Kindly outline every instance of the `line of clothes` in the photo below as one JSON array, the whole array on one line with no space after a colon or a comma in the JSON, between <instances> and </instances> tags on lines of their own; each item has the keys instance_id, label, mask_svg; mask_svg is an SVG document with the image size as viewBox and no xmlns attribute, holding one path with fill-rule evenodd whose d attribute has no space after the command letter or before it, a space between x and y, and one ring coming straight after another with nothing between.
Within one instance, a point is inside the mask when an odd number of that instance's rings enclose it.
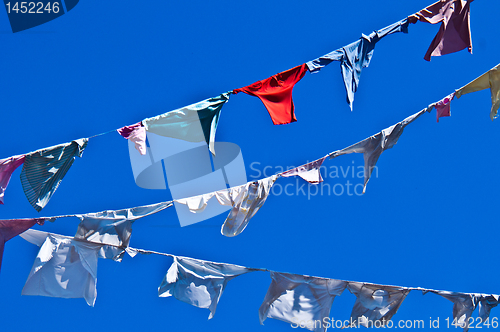
<instances>
[{"instance_id":1,"label":"line of clothes","mask_svg":"<svg viewBox=\"0 0 500 332\"><path fill-rule=\"evenodd\" d=\"M372 172L382 152L393 147L398 141L406 126L414 121L423 114L437 108L437 118L444 115L443 108L449 115L450 104L452 97L448 96L441 100L389 127L357 143L343 149L335 151L321 158L295 168L260 180L248 182L243 185L195 196L174 200L178 203L186 205L192 213L202 213L208 204L220 204L232 207L220 230L222 234L229 237L237 236L246 228L250 220L264 204L271 191L273 185L279 177L288 177L297 176L312 184L317 184L323 181L320 170L323 163L327 157L332 159L345 154L356 153L362 153L364 157L364 193ZM132 231L132 223L136 220L158 212L172 206L173 202L169 201L155 204L114 211L108 210L103 212L28 219L22 219L0 220L0 267L5 242L37 224L42 224L47 220L53 221L65 217L75 217L81 220L77 236L93 241L98 241L100 234L106 234L106 244L110 241L110 229L114 229L116 236L111 243L117 245L128 245ZM87 141L81 139L80 144L73 142L67 145L57 146L58 157L49 157L41 152L25 158L25 163L40 159L44 169L55 169L55 172L46 172L53 176L41 183L56 183L55 189L51 191L42 186L43 192L52 194L74 159L75 155L80 155ZM457 96L474 91L498 79L498 66L462 88L456 91ZM42 168L41 167L29 166L21 172L21 178L30 179L30 175L38 173L29 170ZM34 176L34 181L44 177ZM61 173L56 168L57 164L60 169Z\"/></svg>"},{"instance_id":2,"label":"line of clothes","mask_svg":"<svg viewBox=\"0 0 500 332\"><path fill-rule=\"evenodd\" d=\"M81 157L88 143L88 137L36 151L27 154L14 156L0 160L0 204L4 204L4 195L12 174L19 166L24 165L20 176L23 189L31 205L39 212L45 207L73 163L76 157ZM229 99L230 91L215 97L151 118L146 119L137 124L120 128L118 132L124 137L134 142L137 149L142 154L146 154L146 131L161 135L180 139L192 142L206 141L211 152L215 154L214 146L216 129L222 107ZM451 101L466 94L490 88L492 104L490 115L492 120L496 118L500 104L500 63L471 82L437 102L430 105L426 110L430 112L435 107L437 120L441 117L450 116ZM396 133L400 131L410 122L419 116L420 112L394 126L390 127L368 139L342 150L332 153L331 158L343 154L356 152L365 154L365 188L371 173L371 167L375 165L379 155L384 150L391 147L397 140L391 143L392 139L386 144L386 136L399 137ZM373 144L378 145L378 149L370 148Z\"/></svg>"},{"instance_id":3,"label":"line of clothes","mask_svg":"<svg viewBox=\"0 0 500 332\"><path fill-rule=\"evenodd\" d=\"M470 317L476 309L483 323L489 316L490 310L499 304L500 296L495 294L465 293L410 287L394 286L300 275L202 260L129 247L130 233L128 227L116 225L112 227L103 223L109 215L102 214L82 215L76 235L72 237L30 229L21 234L24 239L40 248L21 294L63 298L84 298L89 306L94 306L97 295L97 266L99 258L110 259L120 262L126 251L132 258L138 254L154 254L172 257L173 261L158 288L158 297L174 297L181 301L210 311L209 320L213 317L222 294L229 281L244 274L259 271L270 273L271 283L259 309L259 316L261 325L268 318L280 320L290 324L305 323L299 325L315 332L325 332L332 304L336 296L340 296L346 289L357 298L352 309L349 324L343 327L374 326L381 327L386 325L396 313L410 291L421 291L425 294L431 292L450 300L453 304L453 316L457 324L467 332ZM118 211L115 216L135 218L141 213L150 214L168 207L167 202L157 205L133 211L128 215Z\"/></svg>"},{"instance_id":4,"label":"line of clothes","mask_svg":"<svg viewBox=\"0 0 500 332\"><path fill-rule=\"evenodd\" d=\"M364 193L373 170L382 152L393 147L397 143L405 128L423 114L429 112L436 108L437 120L441 117L450 115L450 105L453 97L484 89L490 86L492 93L492 112L497 110L499 105L499 91L500 83L500 64L452 94L393 125L359 142L340 150L334 151L316 160L287 171L241 185L200 195L173 200L187 206L191 213L203 213L208 204L218 204L232 207L220 230L223 235L229 237L237 236L246 228L250 220L264 204L271 192L272 186L279 177L290 177L297 176L312 184L322 183L321 166L328 157L332 159L346 154L361 153L364 158ZM27 196L38 211L47 203L76 157L81 155L88 141L86 138L77 141L38 151L28 155L12 157L0 165L0 200L2 198L13 170L24 162L21 178ZM13 237L46 220L54 220L64 217L76 217L82 220L93 220L93 228L102 225L94 220L102 220L106 226L128 231L130 237L132 221L160 211L172 205L172 201L120 210L86 214L79 214L33 219L22 219L0 220L0 268L4 243ZM189 132L189 126L183 127Z\"/></svg>"},{"instance_id":5,"label":"line of clothes","mask_svg":"<svg viewBox=\"0 0 500 332\"><path fill-rule=\"evenodd\" d=\"M276 180L280 177L290 177L297 176L312 184L318 184L322 182L321 169L322 164L328 157L332 159L344 154L355 153L363 153L365 162L364 175L364 193L372 171L382 152L395 146L405 127L426 112L431 111L433 103L429 107L366 139L351 146L333 152L316 160L281 173L255 181L251 181L239 186L190 197L175 200L175 202L186 205L191 213L202 213L209 204L218 204L232 207L220 230L224 236L231 237L239 235L247 226L250 220L264 204L267 199ZM96 213L67 215L29 219L20 219L0 220L0 268L3 248L5 242L30 228L37 223L42 225L45 220L54 221L60 218L75 217L80 219L82 228L86 223L85 229L93 229L92 234L109 233L109 228L120 229L121 234L121 243L128 243L132 229L132 223L138 219L160 211L173 205L173 201L168 201L155 204L120 210L108 210Z\"/></svg>"},{"instance_id":6,"label":"line of clothes","mask_svg":"<svg viewBox=\"0 0 500 332\"><path fill-rule=\"evenodd\" d=\"M369 35L364 35L357 41L304 64L252 84L188 106L156 116L117 130L119 134L135 143L136 149L143 155L147 154L146 141L146 132L193 142L206 142L211 152L215 155L214 143L216 130L222 107L229 99L230 95L242 92L259 98L267 109L274 124L286 124L296 121L292 93L294 85L309 71L314 74L333 61L339 61L347 93L347 100L351 108L360 79L361 70L369 65L377 42L385 36L398 32L407 33L408 25L419 21L434 24L441 23L440 29L427 51L425 59L429 61L431 56L438 56L458 51L467 48L471 53L470 16L470 4L473 0L441 0L416 13L385 28L375 31ZM76 156L81 157L89 139L83 138L71 142L0 160L0 204L4 204L4 194L13 171L24 163L21 179L24 191L31 205L39 212L45 207L72 164ZM439 117L450 115L449 103L454 96L458 98L464 94L490 88L493 105L489 116L495 119L500 103L500 80L497 66L465 87L457 91L435 105Z\"/></svg>"}]
</instances>

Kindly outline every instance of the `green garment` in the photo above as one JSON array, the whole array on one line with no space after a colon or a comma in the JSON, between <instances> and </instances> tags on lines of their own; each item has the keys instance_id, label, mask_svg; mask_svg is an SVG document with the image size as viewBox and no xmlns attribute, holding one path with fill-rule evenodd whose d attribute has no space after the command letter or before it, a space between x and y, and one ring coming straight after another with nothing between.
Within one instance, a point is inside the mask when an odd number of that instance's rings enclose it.
<instances>
[{"instance_id":1,"label":"green garment","mask_svg":"<svg viewBox=\"0 0 500 332\"><path fill-rule=\"evenodd\" d=\"M219 96L202 101L155 117L144 119L142 122L147 132L149 132L162 136L180 139L191 142L197 142L206 141L209 146L210 151L215 155L214 147L215 135L222 107L229 99L230 92L226 92Z\"/></svg>"},{"instance_id":2,"label":"green garment","mask_svg":"<svg viewBox=\"0 0 500 332\"><path fill-rule=\"evenodd\" d=\"M23 190L30 204L39 212L44 208L58 187L60 183L73 163L77 155L80 158L88 142L88 138L84 138L68 143L62 144L36 151L26 155L24 165L20 176Z\"/></svg>"},{"instance_id":3,"label":"green garment","mask_svg":"<svg viewBox=\"0 0 500 332\"><path fill-rule=\"evenodd\" d=\"M463 95L468 93L475 92L490 88L491 93L492 107L490 113L491 121L498 117L497 113L500 105L500 64L471 82L465 86L461 88L456 91L456 97L459 98Z\"/></svg>"}]
</instances>

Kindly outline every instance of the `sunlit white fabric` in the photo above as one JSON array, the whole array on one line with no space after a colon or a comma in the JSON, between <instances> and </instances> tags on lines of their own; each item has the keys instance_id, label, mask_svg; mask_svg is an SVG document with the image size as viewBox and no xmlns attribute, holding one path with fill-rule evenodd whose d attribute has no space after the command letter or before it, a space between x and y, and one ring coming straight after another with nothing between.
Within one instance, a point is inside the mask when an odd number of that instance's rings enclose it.
<instances>
[{"instance_id":1,"label":"sunlit white fabric","mask_svg":"<svg viewBox=\"0 0 500 332\"><path fill-rule=\"evenodd\" d=\"M177 199L176 202L187 205L191 212L196 213L202 212L206 207L211 198L216 197L217 201L222 205L233 206L221 229L221 233L226 236L230 237L238 235L245 229L249 221L264 204L274 183L278 177L276 175L253 182L249 182L244 185L196 196L183 199Z\"/></svg>"},{"instance_id":2,"label":"sunlit white fabric","mask_svg":"<svg viewBox=\"0 0 500 332\"><path fill-rule=\"evenodd\" d=\"M278 319L291 324L301 321L308 322L317 322L317 324L312 323L307 329L317 332L326 331L326 327L323 323L323 319L329 316L330 311L334 298L342 293L346 287L347 282L339 280L321 278L277 272L270 272L272 281L264 300L259 310L259 316L261 324L268 318Z\"/></svg>"},{"instance_id":3,"label":"sunlit white fabric","mask_svg":"<svg viewBox=\"0 0 500 332\"><path fill-rule=\"evenodd\" d=\"M474 310L478 307L478 316L484 323L489 316L491 308L496 307L499 303L499 295L475 294L468 294L445 291L430 291L441 296L449 300L454 303L453 310L453 316L459 326L463 326L464 332L467 332L469 328L469 317L471 317Z\"/></svg>"},{"instance_id":4,"label":"sunlit white fabric","mask_svg":"<svg viewBox=\"0 0 500 332\"><path fill-rule=\"evenodd\" d=\"M322 158L314 161L307 164L302 165L288 171L279 174L284 177L298 176L308 182L316 184L322 182L323 182L320 171L320 167L328 155Z\"/></svg>"},{"instance_id":5,"label":"sunlit white fabric","mask_svg":"<svg viewBox=\"0 0 500 332\"><path fill-rule=\"evenodd\" d=\"M33 295L66 298L84 298L89 306L94 306L97 294L96 288L97 276L97 258L116 255L116 248L98 244L75 240L69 237L30 229L20 235L26 240L41 247L39 251L25 285L22 291L22 295Z\"/></svg>"},{"instance_id":6,"label":"sunlit white fabric","mask_svg":"<svg viewBox=\"0 0 500 332\"><path fill-rule=\"evenodd\" d=\"M158 212L172 206L172 201L137 207L128 209L116 210L109 210L101 212L76 215L81 221L74 239L86 240L92 242L112 245L126 248L129 244L132 231L132 223L136 220ZM116 257L106 257L121 261L123 255L123 250L120 255Z\"/></svg>"},{"instance_id":7,"label":"sunlit white fabric","mask_svg":"<svg viewBox=\"0 0 500 332\"><path fill-rule=\"evenodd\" d=\"M174 257L174 261L163 280L158 289L159 297L166 297L173 296L177 299L184 302L200 308L205 308L210 310L209 320L214 316L218 302L228 281L238 276L252 271L252 269L236 265L211 262L182 257Z\"/></svg>"},{"instance_id":8,"label":"sunlit white fabric","mask_svg":"<svg viewBox=\"0 0 500 332\"><path fill-rule=\"evenodd\" d=\"M380 321L383 325L392 318L392 317L397 311L405 298L410 291L410 289L402 287L388 286L362 283L358 282L349 282L347 287L349 291L357 297L357 299L353 307L351 315L351 322L362 325L366 327L373 326L375 321Z\"/></svg>"},{"instance_id":9,"label":"sunlit white fabric","mask_svg":"<svg viewBox=\"0 0 500 332\"><path fill-rule=\"evenodd\" d=\"M329 155L331 159L332 159L341 155L353 153L363 153L364 159L364 184L363 193L365 193L366 187L372 172L382 152L393 147L397 142L405 127L421 115L427 111L427 109L425 109L408 117L402 121L390 127L383 130L377 134L355 144L341 150L335 151Z\"/></svg>"}]
</instances>

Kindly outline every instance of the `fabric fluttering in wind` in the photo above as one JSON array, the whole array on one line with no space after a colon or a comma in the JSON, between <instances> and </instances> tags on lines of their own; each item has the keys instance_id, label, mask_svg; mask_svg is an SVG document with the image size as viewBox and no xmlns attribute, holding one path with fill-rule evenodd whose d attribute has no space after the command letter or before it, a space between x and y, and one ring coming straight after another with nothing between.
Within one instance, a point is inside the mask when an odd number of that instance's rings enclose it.
<instances>
[{"instance_id":1,"label":"fabric fluttering in wind","mask_svg":"<svg viewBox=\"0 0 500 332\"><path fill-rule=\"evenodd\" d=\"M0 204L4 204L4 195L8 185L13 172L22 164L23 164L25 159L25 155L18 155L14 156L0 160Z\"/></svg>"},{"instance_id":2,"label":"fabric fluttering in wind","mask_svg":"<svg viewBox=\"0 0 500 332\"><path fill-rule=\"evenodd\" d=\"M376 321L380 322L384 326L392 317L396 313L403 301L411 290L410 288L391 286L379 285L357 282L349 282L347 287L349 291L357 297L357 299L353 307L351 315L351 320L355 325L359 324L366 327L373 326Z\"/></svg>"},{"instance_id":3,"label":"fabric fluttering in wind","mask_svg":"<svg viewBox=\"0 0 500 332\"><path fill-rule=\"evenodd\" d=\"M469 317L471 317L473 312L477 307L479 308L478 317L481 318L481 322L485 322L489 316L491 308L496 307L499 303L499 295L479 294L460 293L445 291L439 291L431 290L430 292L437 294L449 300L454 303L453 308L453 316L458 326L463 327L464 332L467 332L469 328ZM428 292L424 290L424 294Z\"/></svg>"},{"instance_id":4,"label":"fabric fluttering in wind","mask_svg":"<svg viewBox=\"0 0 500 332\"><path fill-rule=\"evenodd\" d=\"M65 236L30 229L20 235L27 241L40 247L39 251L24 287L22 291L22 295L42 296L64 298L84 298L89 306L94 306L97 295L96 285L97 281L97 258L113 257L117 251L115 247L78 240ZM111 253L106 252L111 249Z\"/></svg>"},{"instance_id":5,"label":"fabric fluttering in wind","mask_svg":"<svg viewBox=\"0 0 500 332\"><path fill-rule=\"evenodd\" d=\"M24 232L36 224L43 225L46 219L47 218L33 218L29 219L20 219L4 220L0 220L0 269L1 271L2 260L4 249L5 243L9 240L18 235Z\"/></svg>"},{"instance_id":6,"label":"fabric fluttering in wind","mask_svg":"<svg viewBox=\"0 0 500 332\"><path fill-rule=\"evenodd\" d=\"M141 121L140 122L130 126L125 126L116 130L123 137L131 141L135 144L135 148L139 151L141 155L146 155L146 130Z\"/></svg>"},{"instance_id":7,"label":"fabric fluttering in wind","mask_svg":"<svg viewBox=\"0 0 500 332\"><path fill-rule=\"evenodd\" d=\"M424 57L425 60L430 61L432 56L439 56L457 52L466 48L472 54L472 46L470 26L470 3L474 0L441 0L408 17L409 23L415 23L419 21L433 24L442 23L439 30L432 42Z\"/></svg>"},{"instance_id":8,"label":"fabric fluttering in wind","mask_svg":"<svg viewBox=\"0 0 500 332\"><path fill-rule=\"evenodd\" d=\"M364 140L341 150L335 151L330 154L330 158L332 159L341 155L353 153L363 153L364 161L364 184L363 193L365 193L366 187L372 172L382 152L393 147L397 142L403 132L405 127L416 119L429 110L425 109L408 117L402 121Z\"/></svg>"},{"instance_id":9,"label":"fabric fluttering in wind","mask_svg":"<svg viewBox=\"0 0 500 332\"><path fill-rule=\"evenodd\" d=\"M310 183L316 184L324 181L321 176L320 167L324 161L328 156L324 157L309 163L302 165L290 170L284 172L279 175L285 177L298 176Z\"/></svg>"},{"instance_id":10,"label":"fabric fluttering in wind","mask_svg":"<svg viewBox=\"0 0 500 332\"><path fill-rule=\"evenodd\" d=\"M264 204L269 194L272 187L278 176L273 176L239 186L214 192L182 199L174 200L179 203L184 204L188 207L191 212L196 213L202 212L206 207L211 198L216 197L219 204L233 207L229 213L221 229L221 233L226 236L231 237L239 235L246 227L251 219Z\"/></svg>"},{"instance_id":11,"label":"fabric fluttering in wind","mask_svg":"<svg viewBox=\"0 0 500 332\"><path fill-rule=\"evenodd\" d=\"M457 98L460 98L462 95L483 90L489 88L491 93L492 106L491 108L490 115L491 121L498 117L498 111L500 104L500 64L499 64L487 72L466 85L455 92Z\"/></svg>"},{"instance_id":12,"label":"fabric fluttering in wind","mask_svg":"<svg viewBox=\"0 0 500 332\"><path fill-rule=\"evenodd\" d=\"M439 122L439 118L442 117L447 117L451 116L451 102L455 96L455 92L452 93L441 100L429 106L437 108L436 109L436 114L437 122Z\"/></svg>"},{"instance_id":13,"label":"fabric fluttering in wind","mask_svg":"<svg viewBox=\"0 0 500 332\"><path fill-rule=\"evenodd\" d=\"M230 237L239 235L246 227L250 220L264 204L277 177L278 176L273 176L258 181L247 183L246 185L237 187L229 192L233 207L229 213L221 229L221 233L226 236Z\"/></svg>"},{"instance_id":14,"label":"fabric fluttering in wind","mask_svg":"<svg viewBox=\"0 0 500 332\"><path fill-rule=\"evenodd\" d=\"M204 261L190 258L174 256L174 260L158 289L159 297L168 297L173 296L177 299L184 302L200 308L205 308L210 310L209 320L214 316L218 303L228 281L240 275L254 271L254 269L250 269L242 266Z\"/></svg>"},{"instance_id":15,"label":"fabric fluttering in wind","mask_svg":"<svg viewBox=\"0 0 500 332\"><path fill-rule=\"evenodd\" d=\"M234 95L240 92L243 92L249 95L258 97L265 106L275 125L282 124L288 124L297 121L295 115L292 94L293 89L296 83L301 80L307 70L306 64L301 65L272 76L264 80L258 81L248 86L233 90Z\"/></svg>"},{"instance_id":16,"label":"fabric fluttering in wind","mask_svg":"<svg viewBox=\"0 0 500 332\"><path fill-rule=\"evenodd\" d=\"M20 176L23 189L26 196L31 205L39 212L45 207L57 189L62 180L72 165L76 156L81 157L88 142L87 138L71 141L73 142L58 145L33 152L26 155L24 165Z\"/></svg>"},{"instance_id":17,"label":"fabric fluttering in wind","mask_svg":"<svg viewBox=\"0 0 500 332\"><path fill-rule=\"evenodd\" d=\"M341 295L347 285L346 281L275 272L271 271L270 273L272 281L262 304L259 310L259 316L261 324L268 318L280 320L291 324L299 322L321 322L321 324L314 324L311 326L306 326L309 330L317 332L322 332L326 331L326 327L323 323L325 318L329 317L331 307L335 297Z\"/></svg>"},{"instance_id":18,"label":"fabric fluttering in wind","mask_svg":"<svg viewBox=\"0 0 500 332\"><path fill-rule=\"evenodd\" d=\"M409 24L406 18L385 28L372 32L369 36L362 34L361 38L355 42L334 51L314 60L307 62L308 69L311 73L315 73L333 61L340 61L342 74L347 94L347 101L352 111L353 107L354 95L358 88L362 69L368 67L373 56L376 43L386 36L399 32L408 33L408 26Z\"/></svg>"},{"instance_id":19,"label":"fabric fluttering in wind","mask_svg":"<svg viewBox=\"0 0 500 332\"><path fill-rule=\"evenodd\" d=\"M231 92L226 92L216 97L210 98L200 102L150 118L144 119L142 123L147 131L161 136L174 138L192 142L201 142L206 141L211 152L215 155L215 151L214 147L216 131L222 107L229 99Z\"/></svg>"},{"instance_id":20,"label":"fabric fluttering in wind","mask_svg":"<svg viewBox=\"0 0 500 332\"><path fill-rule=\"evenodd\" d=\"M79 214L74 215L81 220L74 238L91 242L111 245L123 248L118 256L110 257L106 257L114 260L121 261L125 248L129 246L130 239L132 231L132 223L136 220L164 210L173 205L172 201L120 210L109 210L97 213Z\"/></svg>"}]
</instances>

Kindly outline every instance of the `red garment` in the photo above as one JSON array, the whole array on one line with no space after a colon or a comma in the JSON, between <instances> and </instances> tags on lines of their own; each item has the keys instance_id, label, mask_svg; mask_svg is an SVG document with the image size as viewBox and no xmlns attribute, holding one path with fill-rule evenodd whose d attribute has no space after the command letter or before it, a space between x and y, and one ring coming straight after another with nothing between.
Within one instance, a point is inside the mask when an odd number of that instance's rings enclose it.
<instances>
[{"instance_id":1,"label":"red garment","mask_svg":"<svg viewBox=\"0 0 500 332\"><path fill-rule=\"evenodd\" d=\"M307 70L306 63L273 76L264 80L258 81L248 86L238 89L233 90L234 95L241 92L257 97L262 101L269 113L274 124L286 124L297 121L294 112L294 106L292 98L292 91L295 84L302 79Z\"/></svg>"},{"instance_id":2,"label":"red garment","mask_svg":"<svg viewBox=\"0 0 500 332\"><path fill-rule=\"evenodd\" d=\"M22 219L4 220L0 220L0 267L1 269L2 258L4 249L4 245L7 241L16 236L24 232L38 223L42 226L46 218L37 218L35 219Z\"/></svg>"},{"instance_id":3,"label":"red garment","mask_svg":"<svg viewBox=\"0 0 500 332\"><path fill-rule=\"evenodd\" d=\"M470 3L474 0L441 0L410 16L409 19L410 23L415 23L418 21L434 24L441 23L440 29L431 44L427 52L423 58L429 62L432 56L439 56L456 52L466 48L472 54L472 45L470 27Z\"/></svg>"},{"instance_id":4,"label":"red garment","mask_svg":"<svg viewBox=\"0 0 500 332\"><path fill-rule=\"evenodd\" d=\"M434 105L436 109L437 122L439 122L439 118L442 117L449 117L451 114L450 108L450 104L453 99L455 95L454 91L453 93L446 97L441 100Z\"/></svg>"}]
</instances>

